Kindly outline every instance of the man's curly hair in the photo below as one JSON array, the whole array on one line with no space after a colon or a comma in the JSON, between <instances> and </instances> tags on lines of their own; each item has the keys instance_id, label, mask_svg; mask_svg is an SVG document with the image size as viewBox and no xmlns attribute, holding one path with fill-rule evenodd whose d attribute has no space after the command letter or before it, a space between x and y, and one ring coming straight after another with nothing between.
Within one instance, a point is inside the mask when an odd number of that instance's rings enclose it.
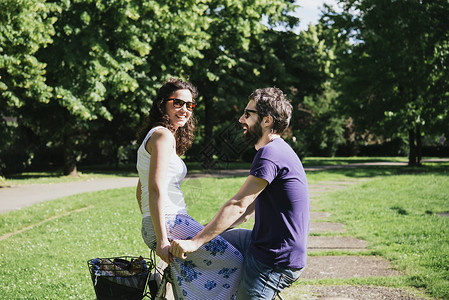
<instances>
[{"instance_id":1,"label":"man's curly hair","mask_svg":"<svg viewBox=\"0 0 449 300\"><path fill-rule=\"evenodd\" d=\"M259 121L261 121L263 117L270 115L274 119L273 129L272 127L273 132L278 134L282 134L288 126L291 118L292 110L292 106L284 94L280 89L273 87L258 89L252 93L248 98L256 103L256 108L259 117Z\"/></svg>"}]
</instances>

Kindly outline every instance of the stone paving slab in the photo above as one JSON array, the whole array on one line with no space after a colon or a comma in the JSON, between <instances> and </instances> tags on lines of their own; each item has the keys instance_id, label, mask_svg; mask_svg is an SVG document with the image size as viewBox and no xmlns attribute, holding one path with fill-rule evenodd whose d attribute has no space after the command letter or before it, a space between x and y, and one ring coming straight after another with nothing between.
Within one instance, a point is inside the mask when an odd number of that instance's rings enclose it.
<instances>
[{"instance_id":1,"label":"stone paving slab","mask_svg":"<svg viewBox=\"0 0 449 300\"><path fill-rule=\"evenodd\" d=\"M330 185L351 185L360 183L361 181L365 181L370 179L361 178L363 179L353 179L341 180L321 181L318 183L313 185L317 185L321 186L329 184Z\"/></svg>"},{"instance_id":2,"label":"stone paving slab","mask_svg":"<svg viewBox=\"0 0 449 300\"><path fill-rule=\"evenodd\" d=\"M327 192L328 191L316 190L309 190L309 197L318 197L322 195L322 194Z\"/></svg>"},{"instance_id":3,"label":"stone paving slab","mask_svg":"<svg viewBox=\"0 0 449 300\"><path fill-rule=\"evenodd\" d=\"M321 220L326 219L330 217L331 213L327 212L317 212L311 211L310 214L310 218L313 220Z\"/></svg>"},{"instance_id":4,"label":"stone paving slab","mask_svg":"<svg viewBox=\"0 0 449 300\"><path fill-rule=\"evenodd\" d=\"M383 300L387 299L390 300L424 300L427 298L420 297L415 295L415 294L405 290L397 288L391 288L376 286L330 286L328 287L318 287L312 288L315 294L319 295L317 299L324 300Z\"/></svg>"},{"instance_id":5,"label":"stone paving slab","mask_svg":"<svg viewBox=\"0 0 449 300\"><path fill-rule=\"evenodd\" d=\"M308 236L308 250L365 250L367 245L366 241L362 240L352 237L345 237L323 236Z\"/></svg>"},{"instance_id":6,"label":"stone paving slab","mask_svg":"<svg viewBox=\"0 0 449 300\"><path fill-rule=\"evenodd\" d=\"M309 256L308 259L306 268L301 276L302 279L343 278L351 278L375 277L396 276L401 275L398 271L393 269L388 261L380 257L374 256Z\"/></svg>"},{"instance_id":7,"label":"stone paving slab","mask_svg":"<svg viewBox=\"0 0 449 300\"><path fill-rule=\"evenodd\" d=\"M353 185L358 184L364 181L366 181L366 179L359 179L355 180L351 180L331 181L321 181L318 183L313 183L309 184L309 188L316 188L320 189L322 188L326 188L330 186L335 187L335 186L340 187L347 187Z\"/></svg>"},{"instance_id":8,"label":"stone paving slab","mask_svg":"<svg viewBox=\"0 0 449 300\"><path fill-rule=\"evenodd\" d=\"M348 187L348 185L332 185L326 184L328 185L319 186L309 185L309 189L312 193L313 191L317 192L326 192L339 190L344 189Z\"/></svg>"},{"instance_id":9,"label":"stone paving slab","mask_svg":"<svg viewBox=\"0 0 449 300\"><path fill-rule=\"evenodd\" d=\"M343 224L338 223L326 222L311 222L310 225L310 232L313 233L323 233L334 232L338 232L342 233L345 232L345 228Z\"/></svg>"},{"instance_id":10,"label":"stone paving slab","mask_svg":"<svg viewBox=\"0 0 449 300\"><path fill-rule=\"evenodd\" d=\"M379 286L361 285L340 285L336 286L310 285L305 286L301 285L285 289L281 294L284 300L425 300L428 298L421 297L412 291L396 288L391 288Z\"/></svg>"}]
</instances>

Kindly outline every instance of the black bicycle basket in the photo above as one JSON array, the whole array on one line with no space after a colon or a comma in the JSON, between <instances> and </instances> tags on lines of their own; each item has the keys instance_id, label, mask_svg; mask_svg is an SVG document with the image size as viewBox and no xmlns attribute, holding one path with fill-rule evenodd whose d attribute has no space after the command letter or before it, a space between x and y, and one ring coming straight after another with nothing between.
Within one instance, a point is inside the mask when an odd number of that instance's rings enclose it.
<instances>
[{"instance_id":1,"label":"black bicycle basket","mask_svg":"<svg viewBox=\"0 0 449 300\"><path fill-rule=\"evenodd\" d=\"M110 258L98 258L92 259L87 262L95 292L98 300L140 300L145 297L149 297L149 293L145 293L148 276L155 267L154 261L148 258L128 256L122 256Z\"/></svg>"}]
</instances>

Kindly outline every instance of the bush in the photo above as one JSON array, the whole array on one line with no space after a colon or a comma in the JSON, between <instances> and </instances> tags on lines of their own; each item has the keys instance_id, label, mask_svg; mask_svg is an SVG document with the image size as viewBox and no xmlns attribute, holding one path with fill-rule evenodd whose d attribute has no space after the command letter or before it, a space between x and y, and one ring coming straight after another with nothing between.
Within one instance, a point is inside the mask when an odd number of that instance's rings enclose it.
<instances>
[{"instance_id":1,"label":"bush","mask_svg":"<svg viewBox=\"0 0 449 300\"><path fill-rule=\"evenodd\" d=\"M447 146L423 146L422 149L422 154L423 156L432 157L449 157L449 147Z\"/></svg>"},{"instance_id":2,"label":"bush","mask_svg":"<svg viewBox=\"0 0 449 300\"><path fill-rule=\"evenodd\" d=\"M2 141L0 144L0 175L7 175L23 171L30 163L33 155L29 150L29 146L26 140L24 139L22 130L18 127L17 122L7 122L4 118L0 118L0 140Z\"/></svg>"}]
</instances>

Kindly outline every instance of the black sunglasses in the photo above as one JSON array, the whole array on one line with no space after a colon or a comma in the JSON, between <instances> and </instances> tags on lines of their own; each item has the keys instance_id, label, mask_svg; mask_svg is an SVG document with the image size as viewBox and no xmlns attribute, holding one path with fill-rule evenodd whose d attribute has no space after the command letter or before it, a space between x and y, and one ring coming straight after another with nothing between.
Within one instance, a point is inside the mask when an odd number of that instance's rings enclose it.
<instances>
[{"instance_id":1,"label":"black sunglasses","mask_svg":"<svg viewBox=\"0 0 449 300\"><path fill-rule=\"evenodd\" d=\"M248 119L250 117L250 113L257 113L255 114L259 113L255 110L249 109L245 109L244 111L244 115L245 119Z\"/></svg>"},{"instance_id":2,"label":"black sunglasses","mask_svg":"<svg viewBox=\"0 0 449 300\"><path fill-rule=\"evenodd\" d=\"M165 101L169 101L173 100L173 106L176 108L180 108L184 106L185 103L187 110L192 111L194 110L197 104L194 102L187 102L180 99L174 98L170 98Z\"/></svg>"}]
</instances>

